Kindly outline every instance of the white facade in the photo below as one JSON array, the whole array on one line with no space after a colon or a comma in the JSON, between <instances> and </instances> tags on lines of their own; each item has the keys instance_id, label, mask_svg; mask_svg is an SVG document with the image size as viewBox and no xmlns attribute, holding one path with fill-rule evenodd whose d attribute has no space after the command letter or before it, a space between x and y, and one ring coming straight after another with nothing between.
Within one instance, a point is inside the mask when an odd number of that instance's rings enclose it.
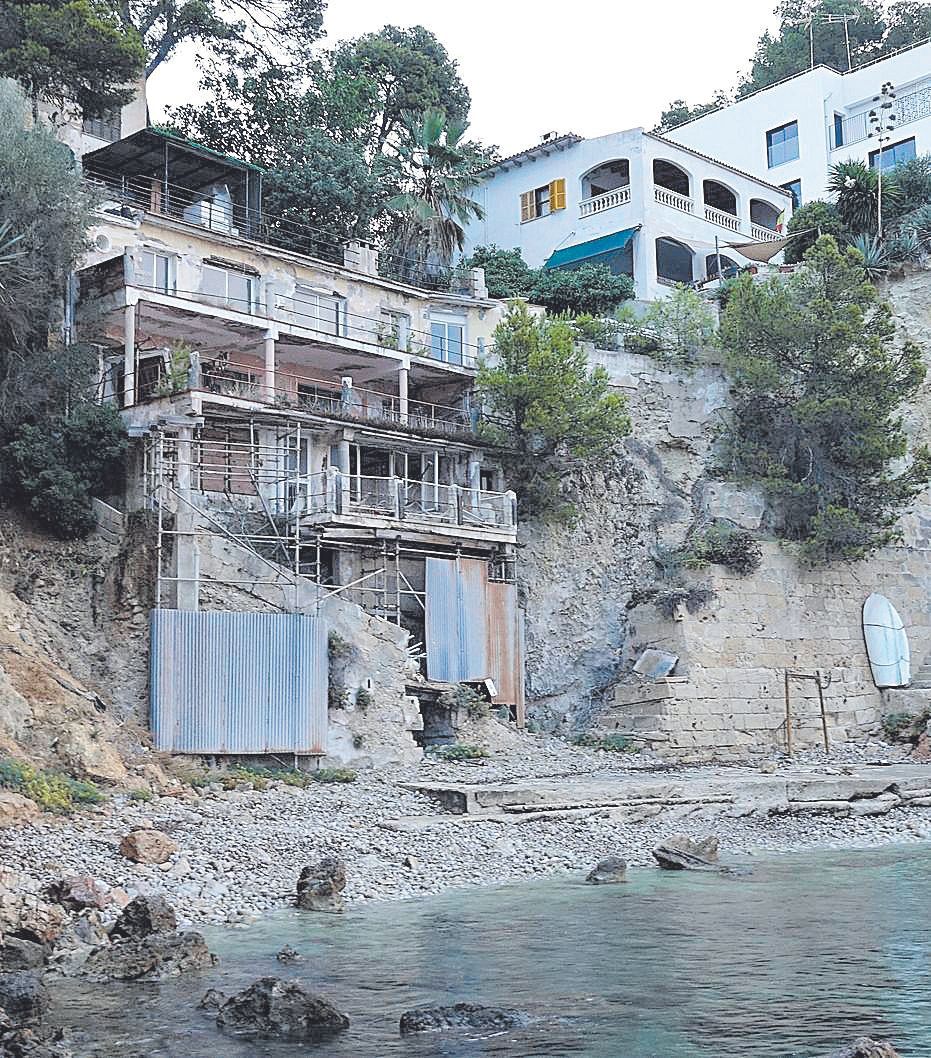
<instances>
[{"instance_id":1,"label":"white facade","mask_svg":"<svg viewBox=\"0 0 931 1058\"><path fill-rule=\"evenodd\" d=\"M608 262L615 271L632 269L638 300L651 300L663 295L674 281L699 281L716 273L716 237L725 267L746 261L725 243L775 238L778 215L791 212L791 196L777 187L639 128L592 139L562 136L498 163L473 194L485 211L484 219L468 226L466 253L481 245L520 249L530 267L540 267L556 252L634 228L625 264L591 255L590 260ZM528 210L528 198L536 198L535 207Z\"/></svg>"},{"instance_id":2,"label":"white facade","mask_svg":"<svg viewBox=\"0 0 931 1058\"><path fill-rule=\"evenodd\" d=\"M825 198L829 167L852 158L874 164L879 144L869 134L868 114L883 84L890 81L896 90L897 129L884 148L884 168L908 156L931 153L931 43L926 42L842 74L822 65L759 91L739 101L668 132L667 137L692 148L724 158L736 166L781 186L801 181L801 202ZM768 150L768 133L797 124L796 146L787 150L777 143L775 151Z\"/></svg>"}]
</instances>

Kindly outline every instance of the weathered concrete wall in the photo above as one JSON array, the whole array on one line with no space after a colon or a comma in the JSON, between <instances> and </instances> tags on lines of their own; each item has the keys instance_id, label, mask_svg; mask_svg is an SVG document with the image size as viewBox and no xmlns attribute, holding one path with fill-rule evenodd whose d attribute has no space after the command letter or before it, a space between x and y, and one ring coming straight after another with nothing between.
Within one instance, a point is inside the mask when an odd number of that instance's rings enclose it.
<instances>
[{"instance_id":1,"label":"weathered concrete wall","mask_svg":"<svg viewBox=\"0 0 931 1058\"><path fill-rule=\"evenodd\" d=\"M715 591L715 599L700 612L664 619L652 603L638 603L657 581L652 552L680 543L694 517L716 517L756 531L765 525L766 508L760 495L705 477L713 433L727 410L727 383L721 370L710 363L690 376L671 372L646 357L598 351L597 357L629 400L634 430L626 445L629 468L622 477L601 482L588 501L582 487L580 524L572 530L523 529L522 572L528 609L528 712L549 726L578 726L586 721L590 696L615 672L619 684L594 725L602 729L636 732L678 757L744 755L785 742L784 671L823 672L829 737L835 742L877 733L881 716L896 696L878 692L870 674L862 632L862 604L872 591L886 595L898 609L908 629L914 672L931 654L931 492L925 493L901 521L903 541L860 563L840 563L815 571L799 565L790 549L764 539L762 565L755 574L742 578L716 566L696 574L695 580ZM901 328L922 345L931 361L931 273L922 269L893 281L889 290ZM823 734L815 683L791 680L794 745L819 745ZM675 652L681 659L670 680L644 683L630 671L639 651L649 645ZM926 383L904 416L913 440L931 437L931 384Z\"/></svg>"}]
</instances>

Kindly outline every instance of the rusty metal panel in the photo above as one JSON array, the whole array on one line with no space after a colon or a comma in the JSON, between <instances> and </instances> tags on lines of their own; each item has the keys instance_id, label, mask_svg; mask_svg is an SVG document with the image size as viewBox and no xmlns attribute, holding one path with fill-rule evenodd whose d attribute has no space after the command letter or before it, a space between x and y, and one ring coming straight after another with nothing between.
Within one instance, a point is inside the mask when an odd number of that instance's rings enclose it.
<instances>
[{"instance_id":1,"label":"rusty metal panel","mask_svg":"<svg viewBox=\"0 0 931 1058\"><path fill-rule=\"evenodd\" d=\"M448 682L483 678L489 675L485 610L486 610L487 563L481 560L467 559L454 560L428 557L426 561L426 637L428 678Z\"/></svg>"},{"instance_id":2,"label":"rusty metal panel","mask_svg":"<svg viewBox=\"0 0 931 1058\"><path fill-rule=\"evenodd\" d=\"M156 749L182 753L237 754L288 753L317 754L325 752L327 713L327 635L323 620L308 615L156 609L151 614L151 721Z\"/></svg>"},{"instance_id":3,"label":"rusty metal panel","mask_svg":"<svg viewBox=\"0 0 931 1058\"><path fill-rule=\"evenodd\" d=\"M487 586L487 617L488 653L490 672L497 689L496 704L514 706L523 709L523 667L521 625L521 613L518 609L517 585L501 582L489 582Z\"/></svg>"}]
</instances>

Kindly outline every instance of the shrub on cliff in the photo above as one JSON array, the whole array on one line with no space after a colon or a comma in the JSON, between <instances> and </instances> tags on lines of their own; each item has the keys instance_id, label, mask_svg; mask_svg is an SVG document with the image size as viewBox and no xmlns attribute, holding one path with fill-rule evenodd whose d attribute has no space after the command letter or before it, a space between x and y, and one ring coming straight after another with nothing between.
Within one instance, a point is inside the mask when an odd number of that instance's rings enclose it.
<instances>
[{"instance_id":1,"label":"shrub on cliff","mask_svg":"<svg viewBox=\"0 0 931 1058\"><path fill-rule=\"evenodd\" d=\"M481 365L476 385L483 412L483 430L487 440L505 447L504 459L524 514L572 513L559 499L561 477L574 467L604 465L610 458L618 441L631 431L625 398L610 391L607 372L601 367L590 369L569 321L531 315L524 303L513 306L494 332L495 363Z\"/></svg>"},{"instance_id":2,"label":"shrub on cliff","mask_svg":"<svg viewBox=\"0 0 931 1058\"><path fill-rule=\"evenodd\" d=\"M800 543L803 556L813 562L861 558L898 538L895 522L931 478L931 455L924 447L913 451L906 467L907 440L900 415L902 403L914 394L926 374L920 351L913 342L897 342L891 310L866 279L862 257L853 247L842 251L831 236L823 236L805 256L804 267L790 277L757 282L746 276L737 281L721 320L720 339L733 382L734 410L732 424L724 440L722 470L735 479L761 483L778 516L777 530L784 539Z\"/></svg>"}]
</instances>

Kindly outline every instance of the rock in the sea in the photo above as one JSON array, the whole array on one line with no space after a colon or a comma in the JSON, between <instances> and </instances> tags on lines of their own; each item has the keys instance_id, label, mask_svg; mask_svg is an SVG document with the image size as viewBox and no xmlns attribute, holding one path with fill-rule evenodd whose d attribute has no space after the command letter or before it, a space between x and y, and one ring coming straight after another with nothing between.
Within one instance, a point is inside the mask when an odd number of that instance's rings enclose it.
<instances>
[{"instance_id":1,"label":"rock in the sea","mask_svg":"<svg viewBox=\"0 0 931 1058\"><path fill-rule=\"evenodd\" d=\"M586 877L586 881L593 884L607 884L625 881L627 865L625 860L616 856L609 856L599 862L589 873Z\"/></svg>"},{"instance_id":2,"label":"rock in the sea","mask_svg":"<svg viewBox=\"0 0 931 1058\"><path fill-rule=\"evenodd\" d=\"M856 1039L850 1047L835 1054L832 1058L900 1058L898 1053L889 1041L881 1041L865 1037Z\"/></svg>"},{"instance_id":3,"label":"rock in the sea","mask_svg":"<svg viewBox=\"0 0 931 1058\"><path fill-rule=\"evenodd\" d=\"M49 900L73 911L93 908L102 909L112 902L109 885L90 875L69 874L50 884L46 889L46 894Z\"/></svg>"},{"instance_id":4,"label":"rock in the sea","mask_svg":"<svg viewBox=\"0 0 931 1058\"><path fill-rule=\"evenodd\" d=\"M307 910L335 912L343 910L342 892L346 885L346 871L344 862L335 857L326 857L316 865L306 867L302 870L297 883L297 907Z\"/></svg>"},{"instance_id":5,"label":"rock in the sea","mask_svg":"<svg viewBox=\"0 0 931 1058\"><path fill-rule=\"evenodd\" d=\"M73 1052L61 1043L61 1029L48 1032L26 1028L13 1029L3 1024L2 1012L0 1015L0 1057L5 1058L74 1058Z\"/></svg>"},{"instance_id":6,"label":"rock in the sea","mask_svg":"<svg viewBox=\"0 0 931 1058\"><path fill-rule=\"evenodd\" d=\"M44 946L33 941L13 936L5 936L0 947L0 970L7 971L30 970L40 968L45 962L48 953Z\"/></svg>"},{"instance_id":7,"label":"rock in the sea","mask_svg":"<svg viewBox=\"0 0 931 1058\"><path fill-rule=\"evenodd\" d=\"M273 977L264 977L226 1001L217 1015L217 1025L223 1030L234 1034L294 1040L312 1040L345 1030L349 1025L349 1019L324 997L307 991L298 983Z\"/></svg>"},{"instance_id":8,"label":"rock in the sea","mask_svg":"<svg viewBox=\"0 0 931 1058\"><path fill-rule=\"evenodd\" d=\"M218 990L211 988L204 995L198 1004L198 1009L209 1011L214 1013L218 1012L225 1003L227 999L226 995Z\"/></svg>"},{"instance_id":9,"label":"rock in the sea","mask_svg":"<svg viewBox=\"0 0 931 1058\"><path fill-rule=\"evenodd\" d=\"M161 894L136 896L123 910L110 932L111 939L128 938L140 939L158 933L169 933L177 930L177 919L174 911Z\"/></svg>"},{"instance_id":10,"label":"rock in the sea","mask_svg":"<svg viewBox=\"0 0 931 1058\"><path fill-rule=\"evenodd\" d=\"M0 1008L6 1015L13 1027L18 1028L35 1024L40 1021L50 1002L49 994L43 983L40 975L34 971L24 970L0 974Z\"/></svg>"},{"instance_id":11,"label":"rock in the sea","mask_svg":"<svg viewBox=\"0 0 931 1058\"><path fill-rule=\"evenodd\" d=\"M304 960L299 952L290 945L287 944L276 953L277 960L284 963L292 963Z\"/></svg>"},{"instance_id":12,"label":"rock in the sea","mask_svg":"<svg viewBox=\"0 0 931 1058\"><path fill-rule=\"evenodd\" d=\"M120 846L120 853L126 858L138 863L158 865L167 861L178 849L176 843L167 835L155 829L141 829L130 832L122 840Z\"/></svg>"},{"instance_id":13,"label":"rock in the sea","mask_svg":"<svg viewBox=\"0 0 931 1058\"><path fill-rule=\"evenodd\" d=\"M524 1011L461 1002L448 1006L427 1006L411 1009L402 1014L399 1027L402 1035L462 1028L484 1031L505 1030L523 1027L529 1023L529 1017Z\"/></svg>"},{"instance_id":14,"label":"rock in the sea","mask_svg":"<svg viewBox=\"0 0 931 1058\"><path fill-rule=\"evenodd\" d=\"M171 933L156 933L137 939L122 939L94 950L84 963L82 972L84 976L97 981L120 980L163 980L185 973L209 968L216 964L218 958L210 952L202 935L194 931Z\"/></svg>"},{"instance_id":15,"label":"rock in the sea","mask_svg":"<svg viewBox=\"0 0 931 1058\"><path fill-rule=\"evenodd\" d=\"M19 826L33 822L40 816L41 811L36 802L29 798L10 790L0 789L0 830L6 827Z\"/></svg>"},{"instance_id":16,"label":"rock in the sea","mask_svg":"<svg viewBox=\"0 0 931 1058\"><path fill-rule=\"evenodd\" d=\"M672 836L653 849L653 855L661 868L674 870L687 869L716 869L718 862L718 838L711 836L698 840L680 834Z\"/></svg>"}]
</instances>

